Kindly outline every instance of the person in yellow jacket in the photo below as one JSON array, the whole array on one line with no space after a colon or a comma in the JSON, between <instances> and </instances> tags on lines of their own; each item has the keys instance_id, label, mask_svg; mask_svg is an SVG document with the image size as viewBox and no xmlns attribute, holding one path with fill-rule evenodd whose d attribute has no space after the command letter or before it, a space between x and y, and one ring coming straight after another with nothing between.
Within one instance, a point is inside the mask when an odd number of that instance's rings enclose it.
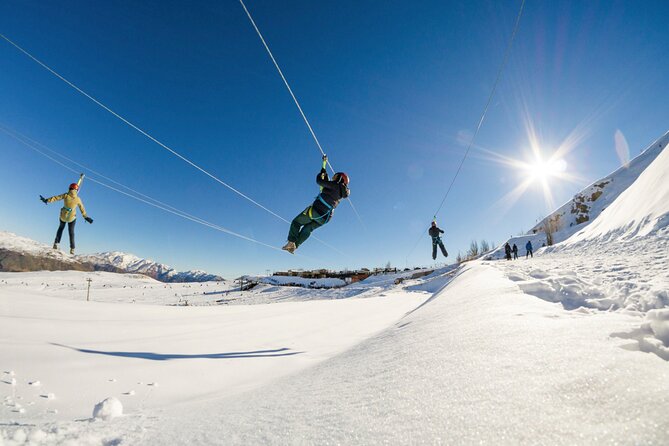
<instances>
[{"instance_id":1,"label":"person in yellow jacket","mask_svg":"<svg viewBox=\"0 0 669 446\"><path fill-rule=\"evenodd\" d=\"M57 249L61 239L66 222L68 224L68 228L70 243L70 254L74 254L75 246L74 230L76 222L76 208L79 208L85 221L92 225L93 219L88 216L82 201L78 196L78 191L79 187L77 183L70 184L68 193L46 198L40 195L40 200L46 204L57 201L64 200L64 205L60 212L60 221L53 247L53 249Z\"/></svg>"}]
</instances>

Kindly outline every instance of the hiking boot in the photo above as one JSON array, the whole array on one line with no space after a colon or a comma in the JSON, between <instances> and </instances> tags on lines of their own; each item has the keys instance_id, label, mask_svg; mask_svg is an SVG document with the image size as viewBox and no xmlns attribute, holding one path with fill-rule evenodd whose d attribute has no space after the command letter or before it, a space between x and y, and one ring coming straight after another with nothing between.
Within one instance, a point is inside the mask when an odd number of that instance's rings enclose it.
<instances>
[{"instance_id":1,"label":"hiking boot","mask_svg":"<svg viewBox=\"0 0 669 446\"><path fill-rule=\"evenodd\" d=\"M294 254L294 253L297 248L297 247L294 242L289 241L281 248L286 251L287 251L292 254Z\"/></svg>"},{"instance_id":2,"label":"hiking boot","mask_svg":"<svg viewBox=\"0 0 669 446\"><path fill-rule=\"evenodd\" d=\"M52 247L54 250L58 250L59 249L58 244L59 243L54 243Z\"/></svg>"},{"instance_id":3,"label":"hiking boot","mask_svg":"<svg viewBox=\"0 0 669 446\"><path fill-rule=\"evenodd\" d=\"M75 254L75 250L74 248L70 248L70 254L73 255Z\"/></svg>"}]
</instances>

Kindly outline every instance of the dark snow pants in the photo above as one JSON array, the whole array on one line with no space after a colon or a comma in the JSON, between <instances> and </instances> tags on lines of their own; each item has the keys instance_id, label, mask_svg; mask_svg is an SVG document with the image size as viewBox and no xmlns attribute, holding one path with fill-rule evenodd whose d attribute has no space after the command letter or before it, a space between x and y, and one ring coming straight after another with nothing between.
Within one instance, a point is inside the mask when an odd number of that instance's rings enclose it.
<instances>
[{"instance_id":1,"label":"dark snow pants","mask_svg":"<svg viewBox=\"0 0 669 446\"><path fill-rule=\"evenodd\" d=\"M432 237L432 256L433 260L436 260L437 254L437 246L439 246L444 257L448 257L448 254L442 241L440 237Z\"/></svg>"},{"instance_id":2,"label":"dark snow pants","mask_svg":"<svg viewBox=\"0 0 669 446\"><path fill-rule=\"evenodd\" d=\"M70 248L73 249L75 248L75 229L76 219L71 222L67 223L68 224L68 228L70 244ZM58 228L56 236L54 243L59 244L61 240L62 235L66 222L60 220L59 228Z\"/></svg>"},{"instance_id":3,"label":"dark snow pants","mask_svg":"<svg viewBox=\"0 0 669 446\"><path fill-rule=\"evenodd\" d=\"M289 230L288 241L293 242L298 247L307 240L312 232L319 227L323 225L319 219L313 219L308 215L309 207L307 209L295 217L292 222Z\"/></svg>"},{"instance_id":4,"label":"dark snow pants","mask_svg":"<svg viewBox=\"0 0 669 446\"><path fill-rule=\"evenodd\" d=\"M533 258L533 251L532 249L528 249L526 254L526 258L527 260L528 256Z\"/></svg>"}]
</instances>

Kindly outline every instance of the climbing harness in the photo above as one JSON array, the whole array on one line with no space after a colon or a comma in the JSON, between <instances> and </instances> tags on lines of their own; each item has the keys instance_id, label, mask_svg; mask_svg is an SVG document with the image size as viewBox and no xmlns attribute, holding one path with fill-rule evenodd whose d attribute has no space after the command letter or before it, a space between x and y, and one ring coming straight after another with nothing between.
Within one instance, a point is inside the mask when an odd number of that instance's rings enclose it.
<instances>
[{"instance_id":1,"label":"climbing harness","mask_svg":"<svg viewBox=\"0 0 669 446\"><path fill-rule=\"evenodd\" d=\"M328 210L326 213L315 217L313 215L313 206L310 206L307 212L309 218L315 221L323 219L325 216L325 220L320 224L323 225L329 222L334 211L333 205L328 204L323 198L321 193L315 198L322 203Z\"/></svg>"}]
</instances>

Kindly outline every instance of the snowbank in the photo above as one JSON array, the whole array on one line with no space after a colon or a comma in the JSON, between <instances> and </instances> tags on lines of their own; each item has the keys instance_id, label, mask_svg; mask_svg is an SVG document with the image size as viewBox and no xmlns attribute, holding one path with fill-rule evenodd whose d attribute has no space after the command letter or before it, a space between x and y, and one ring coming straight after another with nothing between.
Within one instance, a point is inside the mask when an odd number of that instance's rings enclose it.
<instances>
[{"instance_id":1,"label":"snowbank","mask_svg":"<svg viewBox=\"0 0 669 446\"><path fill-rule=\"evenodd\" d=\"M626 239L646 236L669 225L669 150L663 150L648 168L642 172L633 184L627 189L587 227L570 238L564 244L573 244L602 237L606 241L614 239Z\"/></svg>"}]
</instances>

